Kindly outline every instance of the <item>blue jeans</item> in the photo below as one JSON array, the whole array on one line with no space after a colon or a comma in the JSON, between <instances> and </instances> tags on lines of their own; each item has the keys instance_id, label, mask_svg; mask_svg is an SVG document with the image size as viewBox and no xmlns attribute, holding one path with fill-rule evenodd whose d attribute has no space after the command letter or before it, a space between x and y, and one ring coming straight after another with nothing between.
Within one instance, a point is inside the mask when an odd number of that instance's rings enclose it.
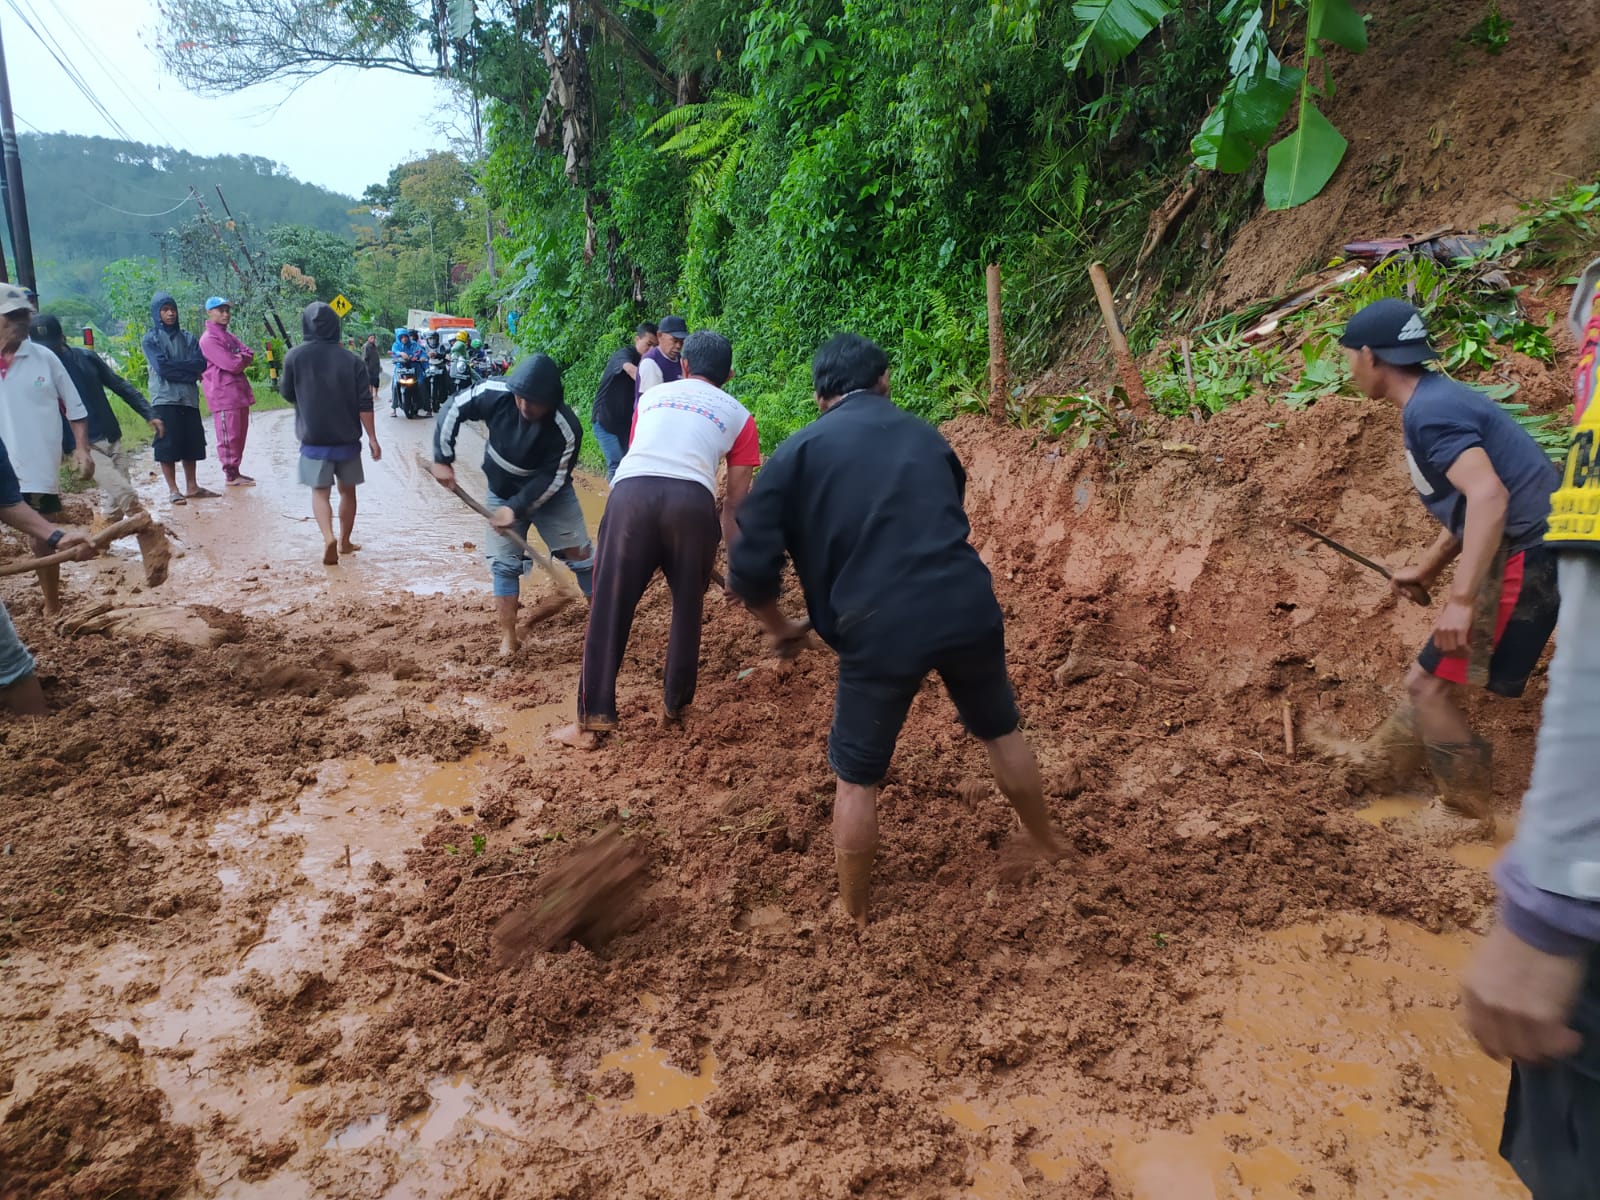
<instances>
[{"instance_id":1,"label":"blue jeans","mask_svg":"<svg viewBox=\"0 0 1600 1200\"><path fill-rule=\"evenodd\" d=\"M519 519L512 527L525 539L531 525L554 554L572 570L584 595L591 595L594 556L578 497L570 480L558 492L533 512L531 520ZM484 551L490 565L494 596L515 596L519 594L521 577L531 566L519 547L490 526ZM484 503L491 510L508 505L505 499L490 491Z\"/></svg>"},{"instance_id":2,"label":"blue jeans","mask_svg":"<svg viewBox=\"0 0 1600 1200\"><path fill-rule=\"evenodd\" d=\"M35 671L35 661L20 639L3 604L0 604L0 688L11 686Z\"/></svg>"},{"instance_id":3,"label":"blue jeans","mask_svg":"<svg viewBox=\"0 0 1600 1200\"><path fill-rule=\"evenodd\" d=\"M606 460L608 481L612 480L626 450L618 438L603 428L597 422L591 424L591 431L596 442L600 447Z\"/></svg>"}]
</instances>

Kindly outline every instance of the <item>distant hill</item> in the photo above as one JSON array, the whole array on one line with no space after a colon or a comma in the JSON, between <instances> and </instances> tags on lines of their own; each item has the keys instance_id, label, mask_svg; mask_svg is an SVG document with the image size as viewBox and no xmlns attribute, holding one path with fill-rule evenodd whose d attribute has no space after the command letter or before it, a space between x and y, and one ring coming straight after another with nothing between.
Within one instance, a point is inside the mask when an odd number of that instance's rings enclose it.
<instances>
[{"instance_id":1,"label":"distant hill","mask_svg":"<svg viewBox=\"0 0 1600 1200\"><path fill-rule=\"evenodd\" d=\"M280 163L252 155L202 157L169 148L104 138L52 133L20 135L19 140L39 287L47 306L77 309L74 299L98 313L102 307L102 270L107 262L131 256L160 256L158 235L196 215L192 202L186 203L190 184L199 190L214 216L222 217L213 186L220 184L235 215L260 230L281 222L308 225L342 236L352 236L351 210L356 200L296 179Z\"/></svg>"}]
</instances>

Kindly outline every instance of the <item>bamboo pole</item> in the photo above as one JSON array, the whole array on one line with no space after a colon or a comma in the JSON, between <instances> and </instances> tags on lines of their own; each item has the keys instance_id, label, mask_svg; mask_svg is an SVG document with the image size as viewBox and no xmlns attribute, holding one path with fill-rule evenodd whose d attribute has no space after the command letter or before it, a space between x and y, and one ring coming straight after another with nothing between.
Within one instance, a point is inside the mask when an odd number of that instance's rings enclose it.
<instances>
[{"instance_id":1,"label":"bamboo pole","mask_svg":"<svg viewBox=\"0 0 1600 1200\"><path fill-rule=\"evenodd\" d=\"M1001 278L999 265L991 262L986 269L986 281L988 324L990 388L989 406L991 416L998 421L1006 420L1008 372L1003 330L1001 300Z\"/></svg>"},{"instance_id":2,"label":"bamboo pole","mask_svg":"<svg viewBox=\"0 0 1600 1200\"><path fill-rule=\"evenodd\" d=\"M1117 368L1135 415L1149 413L1150 403L1142 377L1132 357L1115 309L1114 298L1103 264L1097 262L1090 265L1089 272L1112 348Z\"/></svg>"}]
</instances>

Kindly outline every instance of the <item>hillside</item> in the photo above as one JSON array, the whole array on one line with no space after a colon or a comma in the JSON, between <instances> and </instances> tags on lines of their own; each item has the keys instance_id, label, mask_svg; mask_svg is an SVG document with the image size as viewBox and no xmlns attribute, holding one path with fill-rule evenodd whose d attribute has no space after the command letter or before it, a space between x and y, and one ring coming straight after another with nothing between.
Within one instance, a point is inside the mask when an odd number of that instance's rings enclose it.
<instances>
[{"instance_id":1,"label":"hillside","mask_svg":"<svg viewBox=\"0 0 1600 1200\"><path fill-rule=\"evenodd\" d=\"M195 215L187 190L193 185L215 210L215 185L221 185L235 214L261 229L277 223L295 223L342 235L350 235L353 199L296 179L272 159L251 155L203 157L167 148L106 138L50 133L19 136L40 291L57 311L70 310L76 298L87 314L103 319L102 272L105 264L120 258L161 254L160 235Z\"/></svg>"}]
</instances>

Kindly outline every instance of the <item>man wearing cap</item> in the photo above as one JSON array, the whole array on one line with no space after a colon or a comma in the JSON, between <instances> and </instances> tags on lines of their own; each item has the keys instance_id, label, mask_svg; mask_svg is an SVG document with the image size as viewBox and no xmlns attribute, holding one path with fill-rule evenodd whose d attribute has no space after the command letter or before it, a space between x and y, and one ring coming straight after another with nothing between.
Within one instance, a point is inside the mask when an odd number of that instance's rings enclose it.
<instances>
[{"instance_id":1,"label":"man wearing cap","mask_svg":"<svg viewBox=\"0 0 1600 1200\"><path fill-rule=\"evenodd\" d=\"M689 333L686 321L681 316L669 315L659 322L655 346L642 353L638 367L635 392L635 401L654 386L683 378L680 356L684 342Z\"/></svg>"},{"instance_id":2,"label":"man wearing cap","mask_svg":"<svg viewBox=\"0 0 1600 1200\"><path fill-rule=\"evenodd\" d=\"M1447 811L1493 826L1491 744L1473 733L1455 699L1455 688L1468 682L1469 652L1487 664L1486 690L1505 697L1520 696L1554 628L1558 604L1554 555L1543 545L1557 470L1532 437L1485 394L1422 366L1435 357L1421 313L1405 301L1390 299L1372 303L1352 317L1342 338L1356 386L1367 396L1401 406L1406 463L1420 500L1443 529L1421 561L1394 572L1391 585L1398 595L1413 585L1432 586L1450 562L1457 564L1429 639L1406 676L1407 699L1357 750L1354 764L1369 783L1402 784L1426 763Z\"/></svg>"},{"instance_id":3,"label":"man wearing cap","mask_svg":"<svg viewBox=\"0 0 1600 1200\"><path fill-rule=\"evenodd\" d=\"M312 489L312 512L324 540L323 565L337 565L340 556L361 549L351 540L357 511L357 486L364 482L360 440L364 432L374 463L383 455L376 433L373 398L364 362L340 345L341 321L330 305L316 300L302 310L302 342L286 353L280 380L280 395L296 409L296 434L300 442L299 480ZM331 495L336 484L340 493L339 536L335 539Z\"/></svg>"},{"instance_id":4,"label":"man wearing cap","mask_svg":"<svg viewBox=\"0 0 1600 1200\"><path fill-rule=\"evenodd\" d=\"M46 313L34 319L31 339L57 355L71 378L87 412L87 437L96 468L94 478L102 496L101 509L104 515L122 518L140 509L138 497L130 480L129 453L123 448L121 427L107 396L108 389L123 399L130 409L147 421L158 438L164 429L141 392L119 375L94 350L68 346L58 317Z\"/></svg>"},{"instance_id":5,"label":"man wearing cap","mask_svg":"<svg viewBox=\"0 0 1600 1200\"><path fill-rule=\"evenodd\" d=\"M438 416L434 437L432 474L444 488L455 487L456 437L464 421L482 421L488 430L482 467L489 487L485 503L492 516L486 548L501 639L500 654L507 657L518 650L517 612L521 578L529 566L521 549L501 532L509 530L524 538L531 525L554 554L571 569L585 597L591 595L594 555L572 478L582 441L582 426L565 402L560 368L548 355L535 354L521 360L506 376L486 380L457 394Z\"/></svg>"},{"instance_id":6,"label":"man wearing cap","mask_svg":"<svg viewBox=\"0 0 1600 1200\"><path fill-rule=\"evenodd\" d=\"M0 439L8 449L24 500L35 510L47 515L61 510L59 474L63 448L61 418L67 418L73 439L73 463L85 478L94 478L94 464L88 445L88 415L78 391L62 362L49 350L28 338L34 313L27 290L13 284L0 284ZM40 567L38 574L47 616L60 612L59 566Z\"/></svg>"},{"instance_id":7,"label":"man wearing cap","mask_svg":"<svg viewBox=\"0 0 1600 1200\"><path fill-rule=\"evenodd\" d=\"M591 428L606 460L608 480L612 480L630 442L636 399L636 389L640 362L657 344L657 326L645 321L637 326L631 344L620 348L611 355L602 373L593 406Z\"/></svg>"},{"instance_id":8,"label":"man wearing cap","mask_svg":"<svg viewBox=\"0 0 1600 1200\"><path fill-rule=\"evenodd\" d=\"M635 417L632 446L619 468L600 529L597 557L597 587L586 632L577 702L578 723L553 733L553 739L581 749L593 749L618 724L616 685L638 603L658 570L665 576L671 595L672 611L663 682L664 715L670 722L680 719L696 693L704 598L720 543L734 538L736 517L761 458L755 418L723 388L732 374L732 348L725 336L701 330L686 339L682 356L684 378L663 384L641 397ZM726 460L726 492L719 514L716 495L718 469Z\"/></svg>"},{"instance_id":9,"label":"man wearing cap","mask_svg":"<svg viewBox=\"0 0 1600 1200\"><path fill-rule=\"evenodd\" d=\"M156 292L151 301L152 329L144 335L141 344L149 368L148 389L154 415L162 421L163 433L153 442L153 455L162 472L169 491L170 504L185 505L189 499L214 498L218 494L197 484L195 464L206 457L206 441L200 411L199 381L208 364L196 338L182 327L175 298L170 293ZM186 485L182 493L177 489L176 468L181 462Z\"/></svg>"},{"instance_id":10,"label":"man wearing cap","mask_svg":"<svg viewBox=\"0 0 1600 1200\"><path fill-rule=\"evenodd\" d=\"M198 343L207 363L202 379L205 398L213 416L218 456L228 486L254 486L254 479L241 473L240 467L247 437L250 408L256 400L244 370L253 362L254 351L230 332L231 303L223 297L213 296L206 301L207 322Z\"/></svg>"}]
</instances>

